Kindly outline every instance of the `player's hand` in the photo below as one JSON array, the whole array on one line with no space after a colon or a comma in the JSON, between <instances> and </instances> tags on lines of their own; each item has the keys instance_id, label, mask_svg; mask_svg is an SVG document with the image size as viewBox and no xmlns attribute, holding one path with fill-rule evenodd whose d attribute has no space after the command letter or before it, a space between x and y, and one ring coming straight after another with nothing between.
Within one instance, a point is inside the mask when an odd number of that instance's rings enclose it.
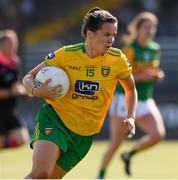
<instances>
[{"instance_id":1,"label":"player's hand","mask_svg":"<svg viewBox=\"0 0 178 180\"><path fill-rule=\"evenodd\" d=\"M156 80L158 81L162 81L164 79L165 75L163 70L159 68L158 67L156 74Z\"/></svg>"},{"instance_id":2,"label":"player's hand","mask_svg":"<svg viewBox=\"0 0 178 180\"><path fill-rule=\"evenodd\" d=\"M125 128L124 127L124 132L129 139L133 137L135 134L135 119L133 118L128 118L123 121Z\"/></svg>"},{"instance_id":3,"label":"player's hand","mask_svg":"<svg viewBox=\"0 0 178 180\"><path fill-rule=\"evenodd\" d=\"M63 86L59 85L53 87L49 87L48 85L51 81L51 79L49 79L45 81L42 85L38 86L33 89L33 95L37 97L43 98L44 99L55 100L56 95L57 96L60 96L60 93L62 89L62 87Z\"/></svg>"},{"instance_id":4,"label":"player's hand","mask_svg":"<svg viewBox=\"0 0 178 180\"><path fill-rule=\"evenodd\" d=\"M142 81L155 81L155 80L159 81L163 80L164 76L164 71L157 67L157 68L148 69L144 71L140 74Z\"/></svg>"}]
</instances>

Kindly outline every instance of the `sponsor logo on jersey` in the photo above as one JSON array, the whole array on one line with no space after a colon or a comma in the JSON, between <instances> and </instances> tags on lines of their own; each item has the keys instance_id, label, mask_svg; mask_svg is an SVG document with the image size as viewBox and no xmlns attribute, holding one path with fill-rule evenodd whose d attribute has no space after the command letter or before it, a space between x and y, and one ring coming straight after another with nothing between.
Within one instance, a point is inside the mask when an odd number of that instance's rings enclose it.
<instances>
[{"instance_id":1,"label":"sponsor logo on jersey","mask_svg":"<svg viewBox=\"0 0 178 180\"><path fill-rule=\"evenodd\" d=\"M99 91L99 82L87 81L81 80L77 80L75 84L75 92L77 92L83 94L94 95L95 93L95 92Z\"/></svg>"},{"instance_id":2,"label":"sponsor logo on jersey","mask_svg":"<svg viewBox=\"0 0 178 180\"><path fill-rule=\"evenodd\" d=\"M81 71L81 66L71 65L69 65L69 69L79 71Z\"/></svg>"},{"instance_id":3,"label":"sponsor logo on jersey","mask_svg":"<svg viewBox=\"0 0 178 180\"><path fill-rule=\"evenodd\" d=\"M93 101L98 99L98 97L96 96L92 96L82 95L74 93L72 95L72 99L76 99L80 98L83 99L92 100Z\"/></svg>"},{"instance_id":4,"label":"sponsor logo on jersey","mask_svg":"<svg viewBox=\"0 0 178 180\"><path fill-rule=\"evenodd\" d=\"M147 62L151 59L150 53L146 51L144 52L143 53L143 59L146 63Z\"/></svg>"},{"instance_id":5,"label":"sponsor logo on jersey","mask_svg":"<svg viewBox=\"0 0 178 180\"><path fill-rule=\"evenodd\" d=\"M81 80L77 80L75 84L75 92L77 92L72 94L72 99L84 99L93 101L98 99L98 97L94 95L96 91L97 92L98 92L100 87L99 82L87 81ZM81 94L78 94L79 93Z\"/></svg>"},{"instance_id":6,"label":"sponsor logo on jersey","mask_svg":"<svg viewBox=\"0 0 178 180\"><path fill-rule=\"evenodd\" d=\"M52 59L56 56L55 55L52 51L52 53L49 53L47 57L47 59Z\"/></svg>"},{"instance_id":7,"label":"sponsor logo on jersey","mask_svg":"<svg viewBox=\"0 0 178 180\"><path fill-rule=\"evenodd\" d=\"M110 73L110 67L108 66L102 66L101 69L101 73L103 77L107 77Z\"/></svg>"}]
</instances>

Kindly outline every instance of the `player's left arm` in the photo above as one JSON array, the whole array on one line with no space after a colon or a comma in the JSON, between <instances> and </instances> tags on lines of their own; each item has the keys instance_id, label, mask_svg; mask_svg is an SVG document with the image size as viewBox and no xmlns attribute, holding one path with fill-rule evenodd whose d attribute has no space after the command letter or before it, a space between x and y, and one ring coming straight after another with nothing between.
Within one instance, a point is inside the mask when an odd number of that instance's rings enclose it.
<instances>
[{"instance_id":1,"label":"player's left arm","mask_svg":"<svg viewBox=\"0 0 178 180\"><path fill-rule=\"evenodd\" d=\"M55 100L53 99L54 95L55 94L61 90L61 86L59 85L55 86L51 88L48 87L49 82L50 84L51 79L47 79L42 85L38 86L35 85L35 78L38 72L43 68L47 66L44 62L38 65L29 72L27 74L23 79L23 84L27 90L29 92L34 96L45 99Z\"/></svg>"},{"instance_id":2,"label":"player's left arm","mask_svg":"<svg viewBox=\"0 0 178 180\"><path fill-rule=\"evenodd\" d=\"M135 133L135 116L137 104L137 92L135 87L135 83L132 75L129 76L129 77L125 79L121 79L119 80L121 84L124 89L125 93L125 97L126 105L128 113L127 112L127 117L124 121L124 124L122 125L126 125L125 128L125 132L128 136L130 139Z\"/></svg>"},{"instance_id":3,"label":"player's left arm","mask_svg":"<svg viewBox=\"0 0 178 180\"><path fill-rule=\"evenodd\" d=\"M42 63L38 65L26 74L24 78L23 79L23 84L27 90L28 92L33 94L33 91L32 93L34 86L35 88L35 79L36 75L40 70L46 66L44 62L42 62Z\"/></svg>"}]
</instances>

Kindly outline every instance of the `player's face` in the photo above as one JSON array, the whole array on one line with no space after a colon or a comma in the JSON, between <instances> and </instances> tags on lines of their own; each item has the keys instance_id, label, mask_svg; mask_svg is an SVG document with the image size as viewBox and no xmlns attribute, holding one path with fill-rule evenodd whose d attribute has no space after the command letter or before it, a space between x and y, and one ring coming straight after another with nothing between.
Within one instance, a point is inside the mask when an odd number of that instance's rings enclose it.
<instances>
[{"instance_id":1,"label":"player's face","mask_svg":"<svg viewBox=\"0 0 178 180\"><path fill-rule=\"evenodd\" d=\"M17 53L18 43L16 40L17 39L7 38L5 42L4 43L4 47L6 51L6 53L7 55L12 56Z\"/></svg>"},{"instance_id":2,"label":"player's face","mask_svg":"<svg viewBox=\"0 0 178 180\"><path fill-rule=\"evenodd\" d=\"M148 20L149 21L146 21L139 27L138 32L138 36L143 37L145 39L153 39L153 38L155 35L157 29L156 25L153 24L153 22Z\"/></svg>"},{"instance_id":3,"label":"player's face","mask_svg":"<svg viewBox=\"0 0 178 180\"><path fill-rule=\"evenodd\" d=\"M113 45L115 36L117 33L117 23L104 23L103 25L102 23L101 29L97 30L96 32L92 32L93 35L92 38L93 43L92 43L95 49L96 49L96 53L98 54L102 54L106 53L110 46L111 47Z\"/></svg>"}]
</instances>

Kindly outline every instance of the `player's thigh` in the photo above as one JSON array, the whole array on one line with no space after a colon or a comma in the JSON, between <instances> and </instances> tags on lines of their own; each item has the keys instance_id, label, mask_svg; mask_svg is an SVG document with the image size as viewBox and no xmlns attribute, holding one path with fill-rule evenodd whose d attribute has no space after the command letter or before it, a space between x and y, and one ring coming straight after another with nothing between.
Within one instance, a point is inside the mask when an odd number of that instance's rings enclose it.
<instances>
[{"instance_id":1,"label":"player's thigh","mask_svg":"<svg viewBox=\"0 0 178 180\"><path fill-rule=\"evenodd\" d=\"M55 166L55 167L51 176L50 175L50 179L60 179L66 175L67 173L65 170L56 165Z\"/></svg>"},{"instance_id":2,"label":"player's thigh","mask_svg":"<svg viewBox=\"0 0 178 180\"><path fill-rule=\"evenodd\" d=\"M56 161L60 155L61 152L60 151L57 145L52 142L44 140L37 140L39 141L35 141L33 145L33 164L32 171L37 172L41 171L44 172L48 171L48 174L52 174L54 168L56 163Z\"/></svg>"},{"instance_id":3,"label":"player's thigh","mask_svg":"<svg viewBox=\"0 0 178 180\"><path fill-rule=\"evenodd\" d=\"M162 133L164 130L164 125L162 124L163 122L158 119L155 118L153 114L149 113L149 114L144 115L136 119L136 126L138 127L146 133L149 134L156 135L154 136L158 135L162 134Z\"/></svg>"},{"instance_id":4,"label":"player's thigh","mask_svg":"<svg viewBox=\"0 0 178 180\"><path fill-rule=\"evenodd\" d=\"M110 120L110 127L111 141L118 142L118 139L123 139L125 137L124 132L123 125L123 121L125 118L126 117L114 116L115 115L111 116L109 122Z\"/></svg>"},{"instance_id":5,"label":"player's thigh","mask_svg":"<svg viewBox=\"0 0 178 180\"><path fill-rule=\"evenodd\" d=\"M136 124L139 127L145 132L148 133L163 133L165 132L164 123L160 112L154 100L150 98L151 99L149 99L145 101L138 101L137 113Z\"/></svg>"}]
</instances>

